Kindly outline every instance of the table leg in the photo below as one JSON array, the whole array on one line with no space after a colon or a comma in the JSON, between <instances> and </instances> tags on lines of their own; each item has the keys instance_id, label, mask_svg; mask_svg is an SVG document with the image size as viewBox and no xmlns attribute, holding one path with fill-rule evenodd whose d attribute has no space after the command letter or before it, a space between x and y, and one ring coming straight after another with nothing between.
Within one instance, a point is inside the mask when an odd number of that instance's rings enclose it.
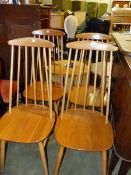
<instances>
[{"instance_id":1,"label":"table leg","mask_svg":"<svg viewBox=\"0 0 131 175\"><path fill-rule=\"evenodd\" d=\"M108 175L111 175L119 159L116 155L114 150L112 150L112 152L109 164L108 171Z\"/></svg>"}]
</instances>

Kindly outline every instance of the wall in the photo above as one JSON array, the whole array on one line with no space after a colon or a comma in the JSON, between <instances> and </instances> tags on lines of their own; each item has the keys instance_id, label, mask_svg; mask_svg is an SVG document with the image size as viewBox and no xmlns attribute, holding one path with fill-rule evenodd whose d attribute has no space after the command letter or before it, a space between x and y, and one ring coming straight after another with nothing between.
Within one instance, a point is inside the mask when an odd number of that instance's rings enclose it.
<instances>
[{"instance_id":1,"label":"wall","mask_svg":"<svg viewBox=\"0 0 131 175\"><path fill-rule=\"evenodd\" d=\"M83 11L87 11L88 7L88 4L91 3L99 3L100 5L103 4L107 4L106 5L106 8L105 5L103 6L102 6L101 10L102 8L102 13L100 12L99 14L101 15L103 12L109 12L110 14L111 4L113 0L52 0L52 4L55 5L59 6L57 7L64 11L67 11L69 8L69 10L73 10L74 12L75 8L77 11L77 9ZM49 1L47 0L42 0L45 1ZM108 3L108 8L107 6Z\"/></svg>"}]
</instances>

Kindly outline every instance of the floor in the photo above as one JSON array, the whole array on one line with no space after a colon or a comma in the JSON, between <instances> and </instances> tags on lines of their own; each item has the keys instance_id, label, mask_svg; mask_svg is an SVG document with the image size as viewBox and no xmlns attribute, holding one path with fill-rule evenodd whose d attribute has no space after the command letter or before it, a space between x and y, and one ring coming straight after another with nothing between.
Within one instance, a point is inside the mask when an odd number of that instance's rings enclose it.
<instances>
[{"instance_id":1,"label":"floor","mask_svg":"<svg viewBox=\"0 0 131 175\"><path fill-rule=\"evenodd\" d=\"M0 175L44 175L39 155L38 146L35 144L27 144L9 143L8 145L6 163L5 169ZM65 154L60 170L59 175L101 175L101 153L83 152L79 151L71 150L68 149ZM50 175L53 175L54 169L54 165L55 163L58 150L58 145L55 140L54 135L52 135L48 143L47 148L49 167L49 169ZM120 161L117 166L112 175L117 175L118 173L117 172L119 167ZM127 173L129 174L127 175L131 175L131 171Z\"/></svg>"}]
</instances>

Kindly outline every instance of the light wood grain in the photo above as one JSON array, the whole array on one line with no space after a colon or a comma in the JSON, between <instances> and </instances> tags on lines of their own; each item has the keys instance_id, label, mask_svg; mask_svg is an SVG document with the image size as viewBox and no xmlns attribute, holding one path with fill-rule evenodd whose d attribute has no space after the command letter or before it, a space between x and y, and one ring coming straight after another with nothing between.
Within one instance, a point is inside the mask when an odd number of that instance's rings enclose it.
<instances>
[{"instance_id":1,"label":"light wood grain","mask_svg":"<svg viewBox=\"0 0 131 175\"><path fill-rule=\"evenodd\" d=\"M49 108L45 107L41 106L43 105L38 105L34 107L34 105L27 105L29 106L23 105L18 106L20 107L14 107L12 110L11 114L10 114L7 112L0 120L0 138L7 141L12 141L24 143L36 143L45 139L51 131L54 124L55 119L55 115L53 113L53 117L51 119L50 116Z\"/></svg>"},{"instance_id":2,"label":"light wood grain","mask_svg":"<svg viewBox=\"0 0 131 175\"><path fill-rule=\"evenodd\" d=\"M113 142L113 131L110 123L109 122L106 126L105 121L105 117L100 115L100 113L89 110L85 110L77 109L75 110L71 109L69 110L63 114L62 118L58 118L57 121L55 128L55 134L56 138L60 145L64 146L65 147L75 149L89 151L103 151L107 150L112 146Z\"/></svg>"}]
</instances>

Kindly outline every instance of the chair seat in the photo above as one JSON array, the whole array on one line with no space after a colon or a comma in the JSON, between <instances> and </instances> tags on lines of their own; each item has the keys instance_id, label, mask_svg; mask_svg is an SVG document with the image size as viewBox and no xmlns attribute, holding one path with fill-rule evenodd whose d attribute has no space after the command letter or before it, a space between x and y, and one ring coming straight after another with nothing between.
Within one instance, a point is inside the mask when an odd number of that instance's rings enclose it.
<instances>
[{"instance_id":1,"label":"chair seat","mask_svg":"<svg viewBox=\"0 0 131 175\"><path fill-rule=\"evenodd\" d=\"M11 114L8 113L10 112L5 113L5 114L0 120L0 138L9 141L11 141L23 143L33 143L41 141L47 137L53 127L55 120L55 114L53 113L52 119L49 115L49 111L48 107L44 107L41 105L36 105L36 107L33 106L35 105L31 105L25 106L27 105L20 105L22 106L12 108Z\"/></svg>"},{"instance_id":2,"label":"chair seat","mask_svg":"<svg viewBox=\"0 0 131 175\"><path fill-rule=\"evenodd\" d=\"M105 124L105 117L100 115L100 113L96 111L87 110L75 109L77 110L71 109L70 109L59 118L58 118L56 123L55 130L55 137L59 144L65 147L73 149L89 151L103 151L107 150L112 146L113 142L113 131L110 122L107 123L109 124Z\"/></svg>"},{"instance_id":3,"label":"chair seat","mask_svg":"<svg viewBox=\"0 0 131 175\"><path fill-rule=\"evenodd\" d=\"M63 88L58 84L54 83L52 86L52 100L54 101L58 101L61 97L62 99L63 93ZM37 92L36 97L37 100L42 100L41 89L41 85L39 81L37 81L36 84L36 94ZM34 100L34 85L32 84L33 85L29 85L28 88L28 99L32 100L33 98ZM48 99L47 87L45 83L43 87L44 95L44 100L47 101ZM25 91L24 89L23 95L25 96Z\"/></svg>"},{"instance_id":4,"label":"chair seat","mask_svg":"<svg viewBox=\"0 0 131 175\"><path fill-rule=\"evenodd\" d=\"M85 106L93 106L93 102L94 104L94 106L99 107L101 106L101 102L102 90L99 88L97 88L95 94L95 98L94 95L94 87L90 85L87 90L87 94ZM74 101L76 101L77 89L78 89L77 87L73 87L70 94L70 102L74 104L76 103L76 104L80 105L84 105L84 101L85 97L84 98L85 92L85 88L86 88L85 86L81 86L79 89L77 102ZM107 101L106 97L107 97L105 93L104 102L104 107L106 104L106 99ZM94 98L96 99L93 99Z\"/></svg>"},{"instance_id":5,"label":"chair seat","mask_svg":"<svg viewBox=\"0 0 131 175\"><path fill-rule=\"evenodd\" d=\"M67 67L68 60L64 60L62 61L55 61L55 62L52 66L52 73L55 73L57 75L58 74L59 76L62 72L63 70L63 75L66 75ZM76 61L76 64L75 75L79 75L80 65L79 61ZM73 61L73 59L70 64L69 73L68 73L70 77L72 75L72 71L73 65L74 64ZM88 65L84 64L82 66L82 70L84 67L84 72L88 71L87 70L87 66Z\"/></svg>"}]
</instances>

